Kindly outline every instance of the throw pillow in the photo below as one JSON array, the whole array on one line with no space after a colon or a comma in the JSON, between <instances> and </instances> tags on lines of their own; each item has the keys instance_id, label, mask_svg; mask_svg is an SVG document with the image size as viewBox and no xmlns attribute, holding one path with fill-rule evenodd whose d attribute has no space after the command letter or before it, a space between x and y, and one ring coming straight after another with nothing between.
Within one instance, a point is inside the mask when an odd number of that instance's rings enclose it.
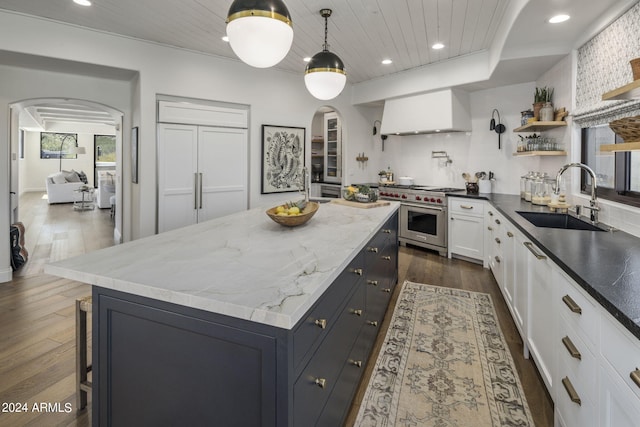
<instances>
[{"instance_id":1,"label":"throw pillow","mask_svg":"<svg viewBox=\"0 0 640 427\"><path fill-rule=\"evenodd\" d=\"M60 172L57 173L52 175L51 177L55 185L56 184L65 184L67 181L65 177L64 173Z\"/></svg>"},{"instance_id":2,"label":"throw pillow","mask_svg":"<svg viewBox=\"0 0 640 427\"><path fill-rule=\"evenodd\" d=\"M77 172L76 172L72 170L72 171L66 174L65 177L67 182L81 182L80 178Z\"/></svg>"}]
</instances>

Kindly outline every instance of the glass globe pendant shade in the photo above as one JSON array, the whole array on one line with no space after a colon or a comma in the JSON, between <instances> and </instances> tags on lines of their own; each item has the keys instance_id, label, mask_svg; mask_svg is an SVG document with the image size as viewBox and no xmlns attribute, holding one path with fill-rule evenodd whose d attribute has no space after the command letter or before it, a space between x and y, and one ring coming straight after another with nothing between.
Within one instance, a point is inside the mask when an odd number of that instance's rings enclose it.
<instances>
[{"instance_id":1,"label":"glass globe pendant shade","mask_svg":"<svg viewBox=\"0 0 640 427\"><path fill-rule=\"evenodd\" d=\"M338 96L344 88L346 83L346 74L344 64L338 56L330 52L325 50L314 55L307 65L304 79L307 90L316 98L322 100L329 100Z\"/></svg>"},{"instance_id":2,"label":"glass globe pendant shade","mask_svg":"<svg viewBox=\"0 0 640 427\"><path fill-rule=\"evenodd\" d=\"M230 45L235 54L244 62L254 67L265 68L273 66L280 62L289 52L293 39L293 33L292 24L287 7L281 0L235 0L229 10L226 31Z\"/></svg>"}]
</instances>

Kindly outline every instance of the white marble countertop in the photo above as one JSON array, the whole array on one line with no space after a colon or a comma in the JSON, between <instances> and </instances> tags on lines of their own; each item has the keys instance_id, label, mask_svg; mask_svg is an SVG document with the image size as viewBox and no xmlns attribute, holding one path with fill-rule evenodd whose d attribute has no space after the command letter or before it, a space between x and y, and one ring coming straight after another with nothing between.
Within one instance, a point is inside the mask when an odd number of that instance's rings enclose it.
<instances>
[{"instance_id":1,"label":"white marble countertop","mask_svg":"<svg viewBox=\"0 0 640 427\"><path fill-rule=\"evenodd\" d=\"M257 208L180 229L167 232L46 265L46 273L98 286L283 328L291 329L324 292L340 273L399 207L399 203L391 202L390 206L362 209L327 203L322 204L313 218L304 225L293 228L284 227L274 222L265 214L266 208Z\"/></svg>"}]
</instances>

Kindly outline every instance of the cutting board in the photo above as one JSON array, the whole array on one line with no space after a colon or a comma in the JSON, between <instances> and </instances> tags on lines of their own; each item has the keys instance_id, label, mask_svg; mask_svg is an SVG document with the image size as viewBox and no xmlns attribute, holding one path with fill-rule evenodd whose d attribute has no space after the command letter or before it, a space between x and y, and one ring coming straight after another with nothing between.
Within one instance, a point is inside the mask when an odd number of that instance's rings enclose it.
<instances>
[{"instance_id":1,"label":"cutting board","mask_svg":"<svg viewBox=\"0 0 640 427\"><path fill-rule=\"evenodd\" d=\"M330 203L359 208L365 209L369 208L373 208L383 206L390 205L390 201L380 201L364 203L345 200L346 199L332 199Z\"/></svg>"}]
</instances>

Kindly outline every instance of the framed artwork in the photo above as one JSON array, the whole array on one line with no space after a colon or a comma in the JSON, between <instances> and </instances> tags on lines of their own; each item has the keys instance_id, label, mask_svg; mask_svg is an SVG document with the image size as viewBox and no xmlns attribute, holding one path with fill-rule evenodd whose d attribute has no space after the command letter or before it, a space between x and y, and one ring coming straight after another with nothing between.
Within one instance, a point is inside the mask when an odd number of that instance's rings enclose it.
<instances>
[{"instance_id":1,"label":"framed artwork","mask_svg":"<svg viewBox=\"0 0 640 427\"><path fill-rule=\"evenodd\" d=\"M305 141L305 128L268 125L262 125L262 183L261 194L299 191L303 189L303 176Z\"/></svg>"},{"instance_id":2,"label":"framed artwork","mask_svg":"<svg viewBox=\"0 0 640 427\"><path fill-rule=\"evenodd\" d=\"M138 127L133 127L131 137L131 163L132 183L138 183Z\"/></svg>"}]
</instances>

